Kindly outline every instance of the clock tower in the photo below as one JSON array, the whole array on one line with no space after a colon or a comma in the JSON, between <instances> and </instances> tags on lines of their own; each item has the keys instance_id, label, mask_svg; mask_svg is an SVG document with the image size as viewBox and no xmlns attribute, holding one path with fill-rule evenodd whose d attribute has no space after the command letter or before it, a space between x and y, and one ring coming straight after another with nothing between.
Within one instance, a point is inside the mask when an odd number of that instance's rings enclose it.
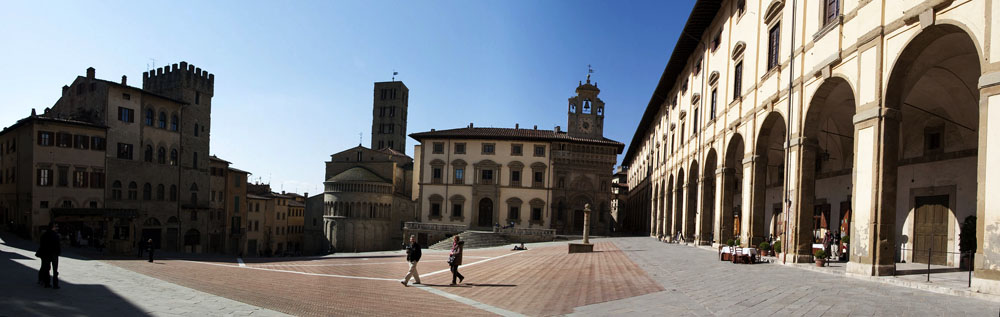
<instances>
[{"instance_id":1,"label":"clock tower","mask_svg":"<svg viewBox=\"0 0 1000 317\"><path fill-rule=\"evenodd\" d=\"M603 138L604 102L598 98L599 90L595 83L591 84L590 76L588 73L586 83L580 83L576 89L576 96L569 98L568 103L568 132L569 136L573 137L594 138L598 139Z\"/></svg>"}]
</instances>

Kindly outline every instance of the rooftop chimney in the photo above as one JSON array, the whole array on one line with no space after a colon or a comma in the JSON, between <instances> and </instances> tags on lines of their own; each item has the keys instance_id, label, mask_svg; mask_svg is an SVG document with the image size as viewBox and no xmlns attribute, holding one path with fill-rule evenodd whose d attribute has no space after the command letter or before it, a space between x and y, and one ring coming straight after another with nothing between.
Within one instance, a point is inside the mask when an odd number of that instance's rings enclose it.
<instances>
[{"instance_id":1,"label":"rooftop chimney","mask_svg":"<svg viewBox=\"0 0 1000 317\"><path fill-rule=\"evenodd\" d=\"M87 67L86 74L87 78L92 79L96 78L95 77L95 70L93 67L89 67L88 69Z\"/></svg>"},{"instance_id":2,"label":"rooftop chimney","mask_svg":"<svg viewBox=\"0 0 1000 317\"><path fill-rule=\"evenodd\" d=\"M560 126L555 126L555 132L561 132Z\"/></svg>"},{"instance_id":3,"label":"rooftop chimney","mask_svg":"<svg viewBox=\"0 0 1000 317\"><path fill-rule=\"evenodd\" d=\"M469 127L469 128L473 128L474 126L472 122L470 122Z\"/></svg>"},{"instance_id":4,"label":"rooftop chimney","mask_svg":"<svg viewBox=\"0 0 1000 317\"><path fill-rule=\"evenodd\" d=\"M124 74L121 78L121 84L123 85L127 85L127 76L125 75Z\"/></svg>"},{"instance_id":5,"label":"rooftop chimney","mask_svg":"<svg viewBox=\"0 0 1000 317\"><path fill-rule=\"evenodd\" d=\"M515 125L515 129L519 129L519 125L517 122Z\"/></svg>"},{"instance_id":6,"label":"rooftop chimney","mask_svg":"<svg viewBox=\"0 0 1000 317\"><path fill-rule=\"evenodd\" d=\"M31 115L32 117L36 116L36 110L37 109L33 108L31 110Z\"/></svg>"},{"instance_id":7,"label":"rooftop chimney","mask_svg":"<svg viewBox=\"0 0 1000 317\"><path fill-rule=\"evenodd\" d=\"M62 88L62 91L64 96L68 94L69 88L69 86L68 85L64 85Z\"/></svg>"},{"instance_id":8,"label":"rooftop chimney","mask_svg":"<svg viewBox=\"0 0 1000 317\"><path fill-rule=\"evenodd\" d=\"M536 130L538 129L538 126L536 125L535 124L533 129Z\"/></svg>"}]
</instances>

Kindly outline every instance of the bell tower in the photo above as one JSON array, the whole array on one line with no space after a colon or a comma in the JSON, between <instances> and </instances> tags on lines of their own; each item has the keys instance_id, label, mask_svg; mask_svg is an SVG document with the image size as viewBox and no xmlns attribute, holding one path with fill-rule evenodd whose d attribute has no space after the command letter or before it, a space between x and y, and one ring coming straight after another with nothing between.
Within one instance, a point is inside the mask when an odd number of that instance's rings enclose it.
<instances>
[{"instance_id":1,"label":"bell tower","mask_svg":"<svg viewBox=\"0 0 1000 317\"><path fill-rule=\"evenodd\" d=\"M568 99L568 134L572 137L597 138L603 138L603 125L605 106L603 101L598 98L599 90L595 83L591 85L590 74L587 75L586 83L581 82L576 89L576 96L572 97Z\"/></svg>"}]
</instances>

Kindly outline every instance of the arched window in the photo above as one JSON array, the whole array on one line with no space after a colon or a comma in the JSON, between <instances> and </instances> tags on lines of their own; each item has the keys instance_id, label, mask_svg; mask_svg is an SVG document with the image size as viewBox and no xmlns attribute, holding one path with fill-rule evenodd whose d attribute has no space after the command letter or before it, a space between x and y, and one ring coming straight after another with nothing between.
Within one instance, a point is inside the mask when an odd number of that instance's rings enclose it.
<instances>
[{"instance_id":1,"label":"arched window","mask_svg":"<svg viewBox=\"0 0 1000 317\"><path fill-rule=\"evenodd\" d=\"M598 116L602 116L604 115L603 111L603 107L599 107L601 106L597 107L597 114Z\"/></svg>"},{"instance_id":2,"label":"arched window","mask_svg":"<svg viewBox=\"0 0 1000 317\"><path fill-rule=\"evenodd\" d=\"M196 123L194 125L194 136L199 136L199 125L200 124Z\"/></svg>"},{"instance_id":3,"label":"arched window","mask_svg":"<svg viewBox=\"0 0 1000 317\"><path fill-rule=\"evenodd\" d=\"M147 145L144 152L144 161L147 162L152 162L153 160L153 149L151 145Z\"/></svg>"},{"instance_id":4,"label":"arched window","mask_svg":"<svg viewBox=\"0 0 1000 317\"><path fill-rule=\"evenodd\" d=\"M169 164L175 166L177 165L178 155L178 153L176 149L172 149L170 155L170 160Z\"/></svg>"},{"instance_id":5,"label":"arched window","mask_svg":"<svg viewBox=\"0 0 1000 317\"><path fill-rule=\"evenodd\" d=\"M154 118L155 115L153 110L151 109L147 109L145 115L145 119L144 121L147 126L153 126Z\"/></svg>"},{"instance_id":6,"label":"arched window","mask_svg":"<svg viewBox=\"0 0 1000 317\"><path fill-rule=\"evenodd\" d=\"M162 128L166 128L166 114L162 112L160 112L159 115L158 124L157 122L157 127Z\"/></svg>"},{"instance_id":7,"label":"arched window","mask_svg":"<svg viewBox=\"0 0 1000 317\"><path fill-rule=\"evenodd\" d=\"M166 162L166 152L165 148L161 147L160 146L157 152L157 163L161 164L165 164Z\"/></svg>"},{"instance_id":8,"label":"arched window","mask_svg":"<svg viewBox=\"0 0 1000 317\"><path fill-rule=\"evenodd\" d=\"M112 186L112 199L115 200L121 200L122 198L122 183L119 181L114 181L113 185Z\"/></svg>"},{"instance_id":9,"label":"arched window","mask_svg":"<svg viewBox=\"0 0 1000 317\"><path fill-rule=\"evenodd\" d=\"M177 187L176 185L171 185L170 188L170 192L169 197L170 201L177 201L178 198Z\"/></svg>"},{"instance_id":10,"label":"arched window","mask_svg":"<svg viewBox=\"0 0 1000 317\"><path fill-rule=\"evenodd\" d=\"M179 119L177 115L172 115L170 125L170 130L173 131L178 131L179 129Z\"/></svg>"},{"instance_id":11,"label":"arched window","mask_svg":"<svg viewBox=\"0 0 1000 317\"><path fill-rule=\"evenodd\" d=\"M156 189L156 200L161 201L163 201L165 197L165 188L163 184L159 184Z\"/></svg>"},{"instance_id":12,"label":"arched window","mask_svg":"<svg viewBox=\"0 0 1000 317\"><path fill-rule=\"evenodd\" d=\"M190 188L191 193L190 194L190 198L191 204L197 204L198 199L197 196L198 187L196 183L192 183L191 187Z\"/></svg>"},{"instance_id":13,"label":"arched window","mask_svg":"<svg viewBox=\"0 0 1000 317\"><path fill-rule=\"evenodd\" d=\"M197 169L198 167L198 154L199 153L195 152L193 154L193 160L192 165L194 169Z\"/></svg>"},{"instance_id":14,"label":"arched window","mask_svg":"<svg viewBox=\"0 0 1000 317\"><path fill-rule=\"evenodd\" d=\"M584 114L590 114L591 112L591 100L587 99L585 99L583 103L582 110L581 112Z\"/></svg>"},{"instance_id":15,"label":"arched window","mask_svg":"<svg viewBox=\"0 0 1000 317\"><path fill-rule=\"evenodd\" d=\"M150 183L145 183L143 187L143 200L151 200L152 198L152 187Z\"/></svg>"},{"instance_id":16,"label":"arched window","mask_svg":"<svg viewBox=\"0 0 1000 317\"><path fill-rule=\"evenodd\" d=\"M138 199L138 195L137 191L138 187L136 183L131 181L128 187L128 200L136 200Z\"/></svg>"},{"instance_id":17,"label":"arched window","mask_svg":"<svg viewBox=\"0 0 1000 317\"><path fill-rule=\"evenodd\" d=\"M571 113L575 113L577 112L576 105L575 103L571 103L569 107L569 112Z\"/></svg>"}]
</instances>

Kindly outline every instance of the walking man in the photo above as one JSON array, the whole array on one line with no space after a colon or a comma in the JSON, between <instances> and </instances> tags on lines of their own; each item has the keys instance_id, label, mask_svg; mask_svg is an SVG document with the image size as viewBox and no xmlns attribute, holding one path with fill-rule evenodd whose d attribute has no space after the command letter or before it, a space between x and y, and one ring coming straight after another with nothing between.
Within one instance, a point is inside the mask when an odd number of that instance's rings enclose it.
<instances>
[{"instance_id":1,"label":"walking man","mask_svg":"<svg viewBox=\"0 0 1000 317\"><path fill-rule=\"evenodd\" d=\"M148 262L152 263L153 262L154 252L155 247L154 249L153 239L150 238L146 243L146 245L148 253L149 259L148 257Z\"/></svg>"},{"instance_id":2,"label":"walking man","mask_svg":"<svg viewBox=\"0 0 1000 317\"><path fill-rule=\"evenodd\" d=\"M59 289L58 278L58 258L61 253L60 237L58 233L59 228L57 223L52 223L49 228L40 238L40 246L35 255L41 259L42 264L38 274L39 283L46 288L50 288ZM51 281L49 273L50 267L52 272Z\"/></svg>"},{"instance_id":3,"label":"walking man","mask_svg":"<svg viewBox=\"0 0 1000 317\"><path fill-rule=\"evenodd\" d=\"M415 236L411 234L410 240L410 244L406 246L407 260L409 264L409 271L401 282L405 287L409 281L411 277L414 279L414 284L421 284L419 275L417 269L417 264L421 257L421 246L417 241Z\"/></svg>"}]
</instances>

